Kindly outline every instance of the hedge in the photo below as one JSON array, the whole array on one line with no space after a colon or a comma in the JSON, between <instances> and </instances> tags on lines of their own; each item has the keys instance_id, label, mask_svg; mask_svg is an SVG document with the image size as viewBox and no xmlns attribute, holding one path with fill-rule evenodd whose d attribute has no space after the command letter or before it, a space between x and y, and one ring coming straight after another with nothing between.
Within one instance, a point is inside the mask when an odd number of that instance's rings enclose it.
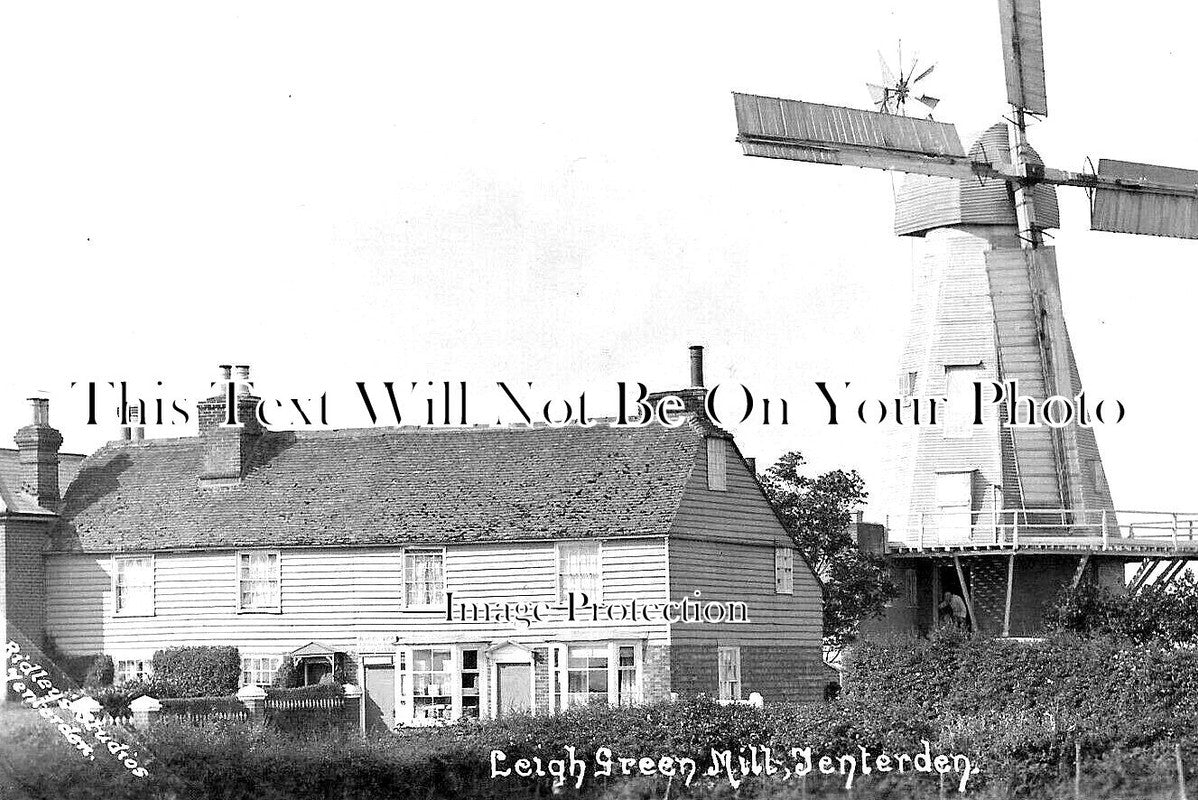
<instances>
[{"instance_id":1,"label":"hedge","mask_svg":"<svg viewBox=\"0 0 1198 800\"><path fill-rule=\"evenodd\" d=\"M462 723L435 729L412 729L363 740L352 730L293 733L273 727L231 723L192 724L163 719L149 733L151 779L139 796L288 799L310 797L421 798L549 796L551 778L489 778L490 750L504 750L510 762L523 757L559 757L569 745L588 763L602 745L625 757L688 756L707 764L711 751L769 744L780 751L809 745L818 753L917 752L926 738L935 753L967 753L983 771L969 783L976 796L1038 798L1071 795L1073 747L1082 745L1085 796L1143 795L1169 785L1173 744L1180 742L1187 765L1198 767L1198 652L1187 648L1098 637L1061 636L1034 643L969 638L949 629L926 641L897 640L857 645L849 658L844 697L829 703L721 706L703 698L622 709L589 705L557 715ZM46 735L41 756L15 766L21 786L39 785L47 796L88 797L64 782L79 777L69 763L78 758L53 736ZM935 797L939 787L926 776L864 776L858 787L860 797ZM583 795L590 798L663 796L664 781L614 781L589 785ZM97 797L125 797L127 776L95 772L85 788ZM843 778L810 776L802 791L810 797L843 797ZM733 796L726 783L671 788L671 797L720 798ZM751 780L739 789L739 797L799 796L792 782L781 791ZM0 751L27 747L0 724ZM42 764L66 763L60 776Z\"/></svg>"},{"instance_id":2,"label":"hedge","mask_svg":"<svg viewBox=\"0 0 1198 800\"><path fill-rule=\"evenodd\" d=\"M241 660L237 646L207 646L203 647L179 647L156 651L153 657L152 682L156 696L177 698L231 695L239 688L241 669Z\"/></svg>"},{"instance_id":3,"label":"hedge","mask_svg":"<svg viewBox=\"0 0 1198 800\"><path fill-rule=\"evenodd\" d=\"M306 699L310 698L315 699L344 696L344 686L336 683L322 683L314 685L290 688L268 687L265 690L268 698Z\"/></svg>"}]
</instances>

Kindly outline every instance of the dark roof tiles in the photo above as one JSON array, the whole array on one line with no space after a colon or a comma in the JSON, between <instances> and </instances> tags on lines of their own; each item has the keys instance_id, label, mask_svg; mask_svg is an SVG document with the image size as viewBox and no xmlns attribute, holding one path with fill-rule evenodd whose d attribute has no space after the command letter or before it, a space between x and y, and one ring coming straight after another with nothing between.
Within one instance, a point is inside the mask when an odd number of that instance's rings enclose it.
<instances>
[{"instance_id":1,"label":"dark roof tiles","mask_svg":"<svg viewBox=\"0 0 1198 800\"><path fill-rule=\"evenodd\" d=\"M224 488L199 486L203 444L199 437L111 443L86 459L63 501L62 516L53 533L55 550L98 552L277 546L349 546L625 536L668 533L706 428L693 422L677 428L605 426L546 428L407 429L388 428L308 432L274 432L261 436L241 484Z\"/></svg>"}]
</instances>

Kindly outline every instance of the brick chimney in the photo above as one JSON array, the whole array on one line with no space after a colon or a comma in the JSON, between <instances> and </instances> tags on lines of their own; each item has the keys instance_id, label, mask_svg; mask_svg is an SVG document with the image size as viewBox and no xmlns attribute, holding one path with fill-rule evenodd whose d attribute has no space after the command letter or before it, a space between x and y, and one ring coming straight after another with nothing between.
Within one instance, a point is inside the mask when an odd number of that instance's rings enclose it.
<instances>
[{"instance_id":1,"label":"brick chimney","mask_svg":"<svg viewBox=\"0 0 1198 800\"><path fill-rule=\"evenodd\" d=\"M257 419L256 411L259 398L253 394L249 366L237 365L235 377L232 365L221 365L221 379L217 384L217 394L198 403L199 434L203 442L203 461L199 478L201 487L237 485L244 475L254 448L263 430ZM230 418L230 408L236 409L234 420Z\"/></svg>"},{"instance_id":2,"label":"brick chimney","mask_svg":"<svg viewBox=\"0 0 1198 800\"><path fill-rule=\"evenodd\" d=\"M30 398L32 413L32 423L19 429L14 438L19 452L20 490L34 498L40 507L50 510L56 510L60 499L59 472L59 449L63 441L61 433L49 425L49 400L44 398Z\"/></svg>"}]
</instances>

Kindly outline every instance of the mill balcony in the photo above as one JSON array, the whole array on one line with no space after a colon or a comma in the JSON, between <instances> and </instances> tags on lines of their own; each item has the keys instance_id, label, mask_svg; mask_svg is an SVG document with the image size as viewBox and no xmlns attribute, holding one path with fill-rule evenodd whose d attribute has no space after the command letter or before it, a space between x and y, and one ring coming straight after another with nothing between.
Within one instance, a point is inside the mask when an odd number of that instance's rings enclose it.
<instances>
[{"instance_id":1,"label":"mill balcony","mask_svg":"<svg viewBox=\"0 0 1198 800\"><path fill-rule=\"evenodd\" d=\"M978 511L942 511L888 516L885 525L885 551L895 557L928 555L938 553L982 553L1000 551L1086 553L1100 552L1132 559L1191 554L1198 560L1198 513L1072 509L1005 509Z\"/></svg>"}]
</instances>

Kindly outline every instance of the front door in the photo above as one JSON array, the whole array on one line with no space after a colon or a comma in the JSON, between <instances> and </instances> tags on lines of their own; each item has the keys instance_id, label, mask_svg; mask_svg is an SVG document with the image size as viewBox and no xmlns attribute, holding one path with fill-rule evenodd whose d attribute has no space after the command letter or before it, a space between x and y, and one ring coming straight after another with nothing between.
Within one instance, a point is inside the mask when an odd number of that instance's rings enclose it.
<instances>
[{"instance_id":1,"label":"front door","mask_svg":"<svg viewBox=\"0 0 1198 800\"><path fill-rule=\"evenodd\" d=\"M305 685L314 685L318 684L327 676L332 672L332 666L324 659L306 659L304 662L304 681Z\"/></svg>"},{"instance_id":2,"label":"front door","mask_svg":"<svg viewBox=\"0 0 1198 800\"><path fill-rule=\"evenodd\" d=\"M393 665L368 665L365 666L366 723L368 730L384 726L391 728L395 726L395 669Z\"/></svg>"},{"instance_id":3,"label":"front door","mask_svg":"<svg viewBox=\"0 0 1198 800\"><path fill-rule=\"evenodd\" d=\"M528 664L498 664L497 668L498 672L497 701L497 716L501 718L512 714L531 713L532 667Z\"/></svg>"}]
</instances>

